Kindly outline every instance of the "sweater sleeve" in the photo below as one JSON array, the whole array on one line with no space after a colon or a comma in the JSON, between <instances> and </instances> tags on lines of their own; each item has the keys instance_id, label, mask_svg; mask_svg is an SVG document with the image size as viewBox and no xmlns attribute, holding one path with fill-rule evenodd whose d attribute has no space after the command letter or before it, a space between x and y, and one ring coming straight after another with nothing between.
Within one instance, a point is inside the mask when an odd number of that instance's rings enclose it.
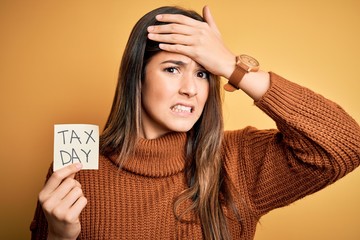
<instances>
[{"instance_id":1,"label":"sweater sleeve","mask_svg":"<svg viewBox=\"0 0 360 240\"><path fill-rule=\"evenodd\" d=\"M35 240L45 240L47 239L48 231L48 227L47 220L44 213L39 201L37 201L36 209L34 215L33 219L30 225L31 237L31 239ZM46 181L47 181L53 172L52 169L52 164L49 169L48 173L46 177Z\"/></svg>"},{"instance_id":2,"label":"sweater sleeve","mask_svg":"<svg viewBox=\"0 0 360 240\"><path fill-rule=\"evenodd\" d=\"M227 167L230 175L236 175L237 181L243 183L237 188L246 188L238 190L247 196L252 209L260 216L275 208L287 205L307 195L315 192L334 182L353 170L360 164L360 127L343 109L333 102L314 92L289 81L271 72L271 85L269 90L260 100L255 103L258 107L275 121L278 129L274 130L260 130L250 127L241 131L229 133L227 139L235 145L226 150L229 159L235 159L234 152L238 155L236 174L231 164Z\"/></svg>"}]
</instances>

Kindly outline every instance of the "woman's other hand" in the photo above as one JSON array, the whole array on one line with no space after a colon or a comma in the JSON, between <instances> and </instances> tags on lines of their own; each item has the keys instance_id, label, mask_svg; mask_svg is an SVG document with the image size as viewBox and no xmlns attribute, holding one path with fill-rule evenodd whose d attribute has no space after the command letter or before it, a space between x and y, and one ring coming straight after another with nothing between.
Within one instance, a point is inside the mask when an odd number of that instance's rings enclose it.
<instances>
[{"instance_id":1,"label":"woman's other hand","mask_svg":"<svg viewBox=\"0 0 360 240\"><path fill-rule=\"evenodd\" d=\"M74 179L75 173L79 171L83 166L80 164L73 164L54 172L48 180L44 187L39 194L39 201L42 207L48 222L48 239L76 239L79 234L80 234L81 228L79 217L80 213L87 204L87 200L84 196L79 182Z\"/></svg>"}]
</instances>

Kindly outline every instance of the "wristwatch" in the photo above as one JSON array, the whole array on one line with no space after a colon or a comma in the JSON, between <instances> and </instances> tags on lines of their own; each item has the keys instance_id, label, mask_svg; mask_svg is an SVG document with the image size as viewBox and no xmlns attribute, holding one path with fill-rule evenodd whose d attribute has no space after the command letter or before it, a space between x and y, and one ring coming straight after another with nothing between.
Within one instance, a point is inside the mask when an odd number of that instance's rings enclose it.
<instances>
[{"instance_id":1,"label":"wristwatch","mask_svg":"<svg viewBox=\"0 0 360 240\"><path fill-rule=\"evenodd\" d=\"M236 66L234 71L230 77L229 78L229 82L224 85L224 89L227 91L232 92L239 89L239 84L240 82L243 78L246 73L251 72L257 72L259 69L259 62L254 58L248 55L243 54L236 57Z\"/></svg>"}]
</instances>

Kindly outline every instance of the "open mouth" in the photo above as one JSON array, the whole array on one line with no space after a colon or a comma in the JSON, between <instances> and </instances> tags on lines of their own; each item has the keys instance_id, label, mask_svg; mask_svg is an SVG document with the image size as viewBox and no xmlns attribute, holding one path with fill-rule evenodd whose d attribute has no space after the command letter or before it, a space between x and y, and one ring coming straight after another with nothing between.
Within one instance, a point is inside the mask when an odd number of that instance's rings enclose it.
<instances>
[{"instance_id":1,"label":"open mouth","mask_svg":"<svg viewBox=\"0 0 360 240\"><path fill-rule=\"evenodd\" d=\"M172 107L171 106L171 110L175 112L184 113L191 113L193 112L193 108L188 106L180 105L176 105Z\"/></svg>"}]
</instances>

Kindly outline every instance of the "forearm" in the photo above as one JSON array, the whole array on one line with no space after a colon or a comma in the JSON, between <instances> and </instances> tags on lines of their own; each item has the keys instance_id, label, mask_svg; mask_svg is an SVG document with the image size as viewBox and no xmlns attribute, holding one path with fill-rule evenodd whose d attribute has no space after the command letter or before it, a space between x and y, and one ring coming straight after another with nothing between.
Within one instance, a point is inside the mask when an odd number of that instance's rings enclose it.
<instances>
[{"instance_id":1,"label":"forearm","mask_svg":"<svg viewBox=\"0 0 360 240\"><path fill-rule=\"evenodd\" d=\"M339 179L356 168L360 163L360 129L358 124L342 109L335 103L312 91L287 80L271 72L271 86L264 96L254 103L276 122L279 132L268 130L246 129L245 134L241 135L234 143L244 147L245 151L239 151L239 155L242 161L246 162L243 172L247 174L252 171L256 172L256 177L246 183L253 199L254 205L260 215L278 207L286 206L294 201L319 190ZM243 144L237 144L242 140Z\"/></svg>"},{"instance_id":2,"label":"forearm","mask_svg":"<svg viewBox=\"0 0 360 240\"><path fill-rule=\"evenodd\" d=\"M300 154L305 152L304 156L309 156L315 153L314 151L306 152L305 142L309 141L319 146L321 150L326 151L321 158L308 158L305 160L313 165L318 165L331 168L331 172L335 173L336 177L340 177L349 172L360 164L360 147L359 143L360 131L359 125L339 106L335 103L308 89L300 86L272 73L271 76L271 86L265 96L254 103L276 122L279 129L285 136L286 141L295 149L299 149L298 153ZM323 156L328 156L329 163Z\"/></svg>"},{"instance_id":3,"label":"forearm","mask_svg":"<svg viewBox=\"0 0 360 240\"><path fill-rule=\"evenodd\" d=\"M259 71L257 72L250 72L246 74L240 82L238 87L243 91L255 101L259 100L266 93L270 86L270 76L268 72L263 71Z\"/></svg>"}]
</instances>

